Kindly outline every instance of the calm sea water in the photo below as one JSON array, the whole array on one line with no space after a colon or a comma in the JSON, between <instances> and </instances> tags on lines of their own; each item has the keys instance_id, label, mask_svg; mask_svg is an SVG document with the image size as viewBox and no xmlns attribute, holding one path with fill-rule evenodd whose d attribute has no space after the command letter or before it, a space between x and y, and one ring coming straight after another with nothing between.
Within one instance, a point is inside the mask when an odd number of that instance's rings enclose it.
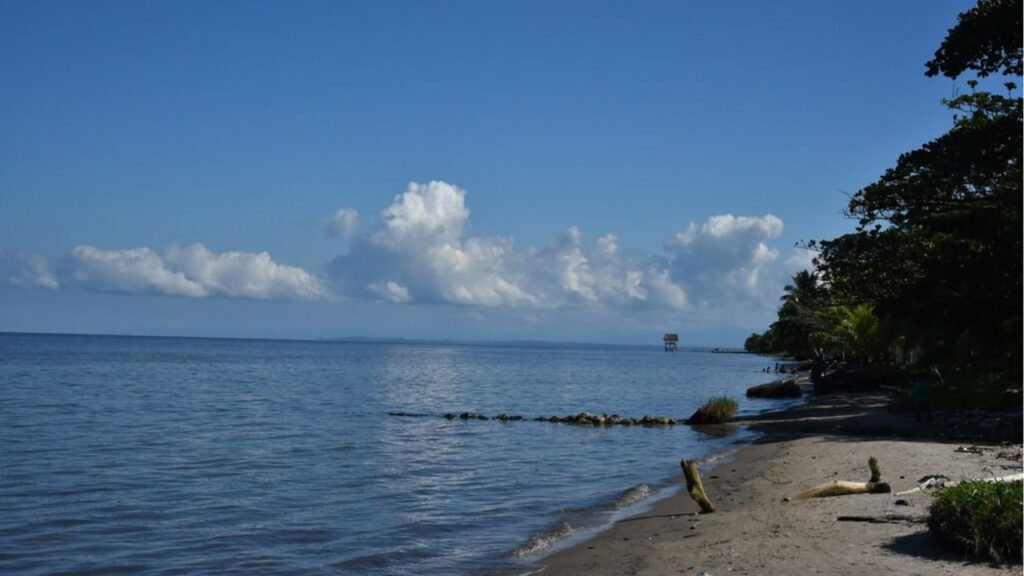
<instances>
[{"instance_id":1,"label":"calm sea water","mask_svg":"<svg viewBox=\"0 0 1024 576\"><path fill-rule=\"evenodd\" d=\"M759 371L770 361L756 356L687 351L664 353L659 348L400 344L0 334L0 574L157 574L234 573L289 574L429 574L525 572L560 538L592 530L675 486L679 460L716 454L745 439L742 434L717 439L686 426L593 428L551 423L445 420L444 412L510 413L531 417L570 414L585 410L625 416L664 415L684 418L709 397L726 393L737 398L746 413L778 407L770 401L746 401L742 390L770 378ZM388 416L397 411L427 415L420 417Z\"/></svg>"}]
</instances>

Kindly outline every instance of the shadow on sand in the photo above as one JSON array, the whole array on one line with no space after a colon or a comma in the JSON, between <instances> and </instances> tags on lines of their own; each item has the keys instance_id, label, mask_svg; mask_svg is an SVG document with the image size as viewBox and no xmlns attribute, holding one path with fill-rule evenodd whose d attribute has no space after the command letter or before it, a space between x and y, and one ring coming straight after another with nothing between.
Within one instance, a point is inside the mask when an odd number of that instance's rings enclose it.
<instances>
[{"instance_id":1,"label":"shadow on sand","mask_svg":"<svg viewBox=\"0 0 1024 576\"><path fill-rule=\"evenodd\" d=\"M776 413L770 413L751 417L735 423L747 426L750 430L764 434L756 443L768 443L790 438L812 435L824 435L833 440L875 438L885 438L949 443L973 441L983 442L1020 438L1012 428L1020 423L1012 422L1013 415L1005 415L1008 421L1007 438L992 438L993 430L970 426L954 425L944 426L940 417L933 423L917 422L912 414L888 411L889 393L873 391L858 393L844 392L814 396L805 404ZM1021 415L1014 416L1019 420Z\"/></svg>"}]
</instances>

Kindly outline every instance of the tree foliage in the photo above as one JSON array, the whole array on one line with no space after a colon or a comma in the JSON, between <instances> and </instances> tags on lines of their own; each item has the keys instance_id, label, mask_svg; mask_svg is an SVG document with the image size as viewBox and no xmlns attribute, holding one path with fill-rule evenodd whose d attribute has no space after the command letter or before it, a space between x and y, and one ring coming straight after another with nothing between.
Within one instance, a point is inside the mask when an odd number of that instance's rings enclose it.
<instances>
[{"instance_id":1,"label":"tree foliage","mask_svg":"<svg viewBox=\"0 0 1024 576\"><path fill-rule=\"evenodd\" d=\"M858 221L855 232L819 243L818 269L837 302L853 305L870 303L885 322L898 327L911 343L939 357L967 364L986 364L993 370L1019 373L1022 313L1022 175L1021 168L1022 134L1021 99L984 92L975 92L944 102L955 114L951 131L904 155L876 182L858 191L850 200L847 214ZM992 73L1021 74L1021 13L1019 1L982 1L973 9L962 15L928 66L928 73L955 77L970 69L981 77Z\"/></svg>"},{"instance_id":2,"label":"tree foliage","mask_svg":"<svg viewBox=\"0 0 1024 576\"><path fill-rule=\"evenodd\" d=\"M866 304L851 306L833 303L827 286L820 283L817 273L802 271L794 276L791 283L785 287L778 318L764 334L753 334L745 341L745 349L752 352L785 355L801 358L827 356L855 363L869 362L885 357L892 344L871 306Z\"/></svg>"},{"instance_id":3,"label":"tree foliage","mask_svg":"<svg viewBox=\"0 0 1024 576\"><path fill-rule=\"evenodd\" d=\"M846 214L857 222L853 232L809 245L819 250L815 273L807 272L817 287L805 298L806 276L787 287L777 321L764 334L748 337L748 349L761 352L801 354L826 350L860 360L881 357L898 346L910 346L924 353L929 361L953 364L962 372L1020 380L1022 335L1022 198L1022 100L1012 94L1021 71L1022 32L1020 0L979 0L978 5L961 15L927 66L927 76L944 75L955 79L969 72L976 78L998 73L1011 76L1008 97L976 90L977 80L968 80L972 92L944 102L954 115L949 132L903 155L876 181L853 194Z\"/></svg>"},{"instance_id":4,"label":"tree foliage","mask_svg":"<svg viewBox=\"0 0 1024 576\"><path fill-rule=\"evenodd\" d=\"M1021 50L1022 9L1019 0L979 0L978 4L970 10L959 15L957 25L951 29L932 60L927 63L927 77L941 74L955 79L968 70L975 71L980 78L999 72L1005 75L1021 75Z\"/></svg>"},{"instance_id":5,"label":"tree foliage","mask_svg":"<svg viewBox=\"0 0 1024 576\"><path fill-rule=\"evenodd\" d=\"M856 363L868 363L883 359L889 350L890 344L883 330L881 322L867 303L854 306L833 306L822 309L818 312L820 329L812 333L810 337L818 349Z\"/></svg>"},{"instance_id":6,"label":"tree foliage","mask_svg":"<svg viewBox=\"0 0 1024 576\"><path fill-rule=\"evenodd\" d=\"M1021 100L981 93L959 98L949 104L969 113L957 119L952 131L904 156L875 183L859 191L850 201L848 214L859 219L856 232L820 243L819 268L839 301L854 303L872 302L883 317L894 319L904 327L912 341L926 347L966 347L968 356L1000 354L1020 347L1022 252Z\"/></svg>"}]
</instances>

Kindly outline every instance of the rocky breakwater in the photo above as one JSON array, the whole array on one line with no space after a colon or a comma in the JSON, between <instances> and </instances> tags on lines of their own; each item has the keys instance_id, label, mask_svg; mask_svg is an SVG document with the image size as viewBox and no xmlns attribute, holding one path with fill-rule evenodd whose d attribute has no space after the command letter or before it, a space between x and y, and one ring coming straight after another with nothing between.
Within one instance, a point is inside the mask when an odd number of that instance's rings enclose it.
<instances>
[{"instance_id":1,"label":"rocky breakwater","mask_svg":"<svg viewBox=\"0 0 1024 576\"><path fill-rule=\"evenodd\" d=\"M562 417L552 416L547 418L539 417L534 420L589 426L656 426L675 425L678 420L665 416L653 416L645 415L639 418L620 417L616 414L609 415L605 414L592 414L585 411L577 414Z\"/></svg>"},{"instance_id":2,"label":"rocky breakwater","mask_svg":"<svg viewBox=\"0 0 1024 576\"><path fill-rule=\"evenodd\" d=\"M540 416L533 418L528 418L521 415L511 415L504 412L492 417L482 414L470 412L447 412L442 416L448 420L460 420L465 421L476 420L510 422L532 420L530 421L566 424L571 424L580 426L603 427L622 426L626 427L635 426L675 426L679 421L673 417L645 415L637 418L631 417L622 417L617 414L595 414L584 411L576 414L563 416ZM388 412L391 416L417 417L423 415L403 412Z\"/></svg>"}]
</instances>

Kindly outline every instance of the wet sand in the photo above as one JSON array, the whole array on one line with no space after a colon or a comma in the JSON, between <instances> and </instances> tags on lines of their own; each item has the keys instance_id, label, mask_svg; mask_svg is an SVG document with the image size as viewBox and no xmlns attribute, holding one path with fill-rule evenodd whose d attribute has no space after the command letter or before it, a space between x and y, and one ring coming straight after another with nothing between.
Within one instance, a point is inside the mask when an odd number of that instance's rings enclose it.
<instances>
[{"instance_id":1,"label":"wet sand","mask_svg":"<svg viewBox=\"0 0 1024 576\"><path fill-rule=\"evenodd\" d=\"M932 498L931 493L854 495L789 502L783 500L815 485L834 480L867 481L869 456L879 459L883 480L891 484L894 493L916 487L919 478L938 473L955 480L1009 475L1021 471L1020 446L983 443L967 435L916 422L913 416L885 412L885 394L827 394L793 409L752 419L744 423L764 435L752 445L740 449L732 459L702 467L705 486L718 511L699 515L697 505L683 492L654 505L647 513L621 521L592 539L538 561L538 569L543 576L586 575L750 574L755 575L833 574L838 575L1020 575L1021 564L996 566L944 551L933 541L924 522ZM841 516L870 517L885 522L839 521Z\"/></svg>"}]
</instances>

